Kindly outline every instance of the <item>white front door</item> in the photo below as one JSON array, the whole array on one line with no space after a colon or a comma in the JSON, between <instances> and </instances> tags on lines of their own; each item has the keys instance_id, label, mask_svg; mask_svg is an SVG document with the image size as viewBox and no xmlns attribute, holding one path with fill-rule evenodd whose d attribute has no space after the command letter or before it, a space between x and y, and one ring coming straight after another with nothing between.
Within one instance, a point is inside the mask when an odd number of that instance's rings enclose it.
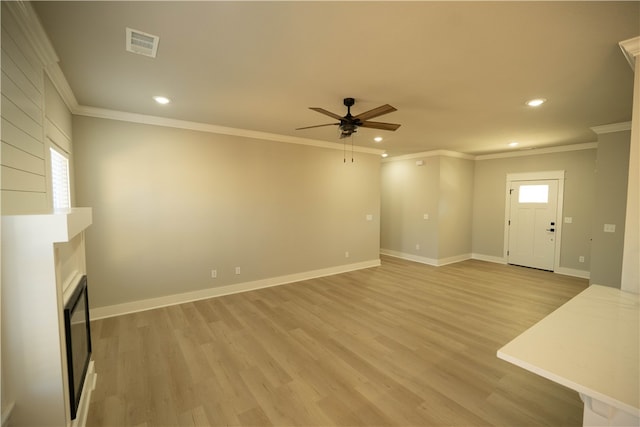
<instances>
[{"instance_id":1,"label":"white front door","mask_svg":"<svg viewBox=\"0 0 640 427\"><path fill-rule=\"evenodd\" d=\"M512 181L510 191L510 212L508 220L508 263L547 270L553 270L554 266L557 228L558 180L536 180L534 181Z\"/></svg>"}]
</instances>

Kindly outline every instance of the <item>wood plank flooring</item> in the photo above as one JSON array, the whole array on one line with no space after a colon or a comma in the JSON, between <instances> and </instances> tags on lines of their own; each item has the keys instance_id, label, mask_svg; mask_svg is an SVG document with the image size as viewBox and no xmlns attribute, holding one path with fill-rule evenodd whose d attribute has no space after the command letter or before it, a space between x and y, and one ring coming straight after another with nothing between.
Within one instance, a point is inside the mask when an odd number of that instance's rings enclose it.
<instances>
[{"instance_id":1,"label":"wood plank flooring","mask_svg":"<svg viewBox=\"0 0 640 427\"><path fill-rule=\"evenodd\" d=\"M101 320L92 323L92 335L98 383L90 405L88 426L423 426L581 426L582 406L577 393L497 359L496 350L587 287L588 281L543 271L471 260L437 268L384 256L380 267Z\"/></svg>"}]
</instances>

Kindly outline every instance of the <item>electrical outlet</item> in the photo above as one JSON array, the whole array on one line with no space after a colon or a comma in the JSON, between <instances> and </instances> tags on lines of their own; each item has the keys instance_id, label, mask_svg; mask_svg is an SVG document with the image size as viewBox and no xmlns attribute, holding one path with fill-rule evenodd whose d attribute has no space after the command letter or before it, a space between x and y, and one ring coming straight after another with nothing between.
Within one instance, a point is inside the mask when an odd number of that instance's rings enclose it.
<instances>
[{"instance_id":1,"label":"electrical outlet","mask_svg":"<svg viewBox=\"0 0 640 427\"><path fill-rule=\"evenodd\" d=\"M429 220L429 214L425 213L423 216L424 221L425 220Z\"/></svg>"},{"instance_id":2,"label":"electrical outlet","mask_svg":"<svg viewBox=\"0 0 640 427\"><path fill-rule=\"evenodd\" d=\"M564 220L565 223L568 224L572 223L573 218L571 217L565 217Z\"/></svg>"},{"instance_id":3,"label":"electrical outlet","mask_svg":"<svg viewBox=\"0 0 640 427\"><path fill-rule=\"evenodd\" d=\"M418 242L415 246L416 251L417 250L420 250L420 245Z\"/></svg>"},{"instance_id":4,"label":"electrical outlet","mask_svg":"<svg viewBox=\"0 0 640 427\"><path fill-rule=\"evenodd\" d=\"M585 261L585 257L583 256L579 256L579 261L580 263L584 263Z\"/></svg>"},{"instance_id":5,"label":"electrical outlet","mask_svg":"<svg viewBox=\"0 0 640 427\"><path fill-rule=\"evenodd\" d=\"M372 221L373 219L373 215L371 214L367 214L366 216L366 220L368 221Z\"/></svg>"},{"instance_id":6,"label":"electrical outlet","mask_svg":"<svg viewBox=\"0 0 640 427\"><path fill-rule=\"evenodd\" d=\"M615 232L616 225L614 224L604 224L604 232L608 232L613 233Z\"/></svg>"},{"instance_id":7,"label":"electrical outlet","mask_svg":"<svg viewBox=\"0 0 640 427\"><path fill-rule=\"evenodd\" d=\"M345 258L349 258L350 255L348 251L346 251L345 254Z\"/></svg>"},{"instance_id":8,"label":"electrical outlet","mask_svg":"<svg viewBox=\"0 0 640 427\"><path fill-rule=\"evenodd\" d=\"M213 269L211 271L211 278L217 278L217 270Z\"/></svg>"},{"instance_id":9,"label":"electrical outlet","mask_svg":"<svg viewBox=\"0 0 640 427\"><path fill-rule=\"evenodd\" d=\"M241 274L241 269L240 267L236 267L235 270L235 274L237 275Z\"/></svg>"}]
</instances>

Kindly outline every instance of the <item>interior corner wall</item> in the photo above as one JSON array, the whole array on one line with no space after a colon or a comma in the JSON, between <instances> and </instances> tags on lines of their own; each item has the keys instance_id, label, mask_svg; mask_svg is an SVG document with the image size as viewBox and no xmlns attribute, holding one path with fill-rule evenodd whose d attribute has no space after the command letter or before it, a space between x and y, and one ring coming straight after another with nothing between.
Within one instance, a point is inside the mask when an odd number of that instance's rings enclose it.
<instances>
[{"instance_id":1,"label":"interior corner wall","mask_svg":"<svg viewBox=\"0 0 640 427\"><path fill-rule=\"evenodd\" d=\"M382 252L437 265L448 262L453 259L469 258L471 254L471 234L473 175L474 162L470 160L438 155L425 157L421 159L394 160L383 163L381 175L382 184L381 207L381 244Z\"/></svg>"},{"instance_id":2,"label":"interior corner wall","mask_svg":"<svg viewBox=\"0 0 640 427\"><path fill-rule=\"evenodd\" d=\"M87 269L91 284L91 307L104 307L189 292L379 259L380 229L380 156L356 152L355 162L343 162L343 152L337 150L74 115L73 123L76 194L79 205L93 207L93 223L86 233ZM215 268L218 278L210 277Z\"/></svg>"},{"instance_id":3,"label":"interior corner wall","mask_svg":"<svg viewBox=\"0 0 640 427\"><path fill-rule=\"evenodd\" d=\"M440 194L438 215L439 223L439 242L438 259L442 261L452 259L471 257L471 249L473 198L474 160L443 156L440 159Z\"/></svg>"},{"instance_id":4,"label":"interior corner wall","mask_svg":"<svg viewBox=\"0 0 640 427\"><path fill-rule=\"evenodd\" d=\"M595 189L596 202L593 208L593 221L590 283L620 288L621 284L623 251L625 228L625 218L629 164L630 130L610 133L600 134L598 140ZM604 232L604 224L615 224L615 232Z\"/></svg>"},{"instance_id":5,"label":"interior corner wall","mask_svg":"<svg viewBox=\"0 0 640 427\"><path fill-rule=\"evenodd\" d=\"M506 176L510 173L517 173L565 170L563 217L572 217L572 224L563 224L560 260L560 267L587 273L590 267L591 238L593 219L592 212L595 201L595 183L596 149L581 150L515 157L486 159L476 160L474 176L474 199L472 233L473 254L499 259L504 259L504 225ZM579 263L580 255L585 257L585 263Z\"/></svg>"},{"instance_id":6,"label":"interior corner wall","mask_svg":"<svg viewBox=\"0 0 640 427\"><path fill-rule=\"evenodd\" d=\"M417 159L397 160L382 163L381 178L381 251L398 255L418 257L434 261L438 259L438 216L440 192L440 161L438 156L422 158L423 165L416 164ZM427 214L429 219L424 219Z\"/></svg>"}]
</instances>

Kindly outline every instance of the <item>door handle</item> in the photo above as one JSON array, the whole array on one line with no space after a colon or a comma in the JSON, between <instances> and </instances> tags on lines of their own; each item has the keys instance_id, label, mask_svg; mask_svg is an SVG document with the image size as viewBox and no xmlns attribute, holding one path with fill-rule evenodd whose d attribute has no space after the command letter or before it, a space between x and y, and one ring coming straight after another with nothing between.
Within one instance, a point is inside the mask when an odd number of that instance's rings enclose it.
<instances>
[{"instance_id":1,"label":"door handle","mask_svg":"<svg viewBox=\"0 0 640 427\"><path fill-rule=\"evenodd\" d=\"M555 228L549 228L551 229L546 229L546 231L551 232L555 232Z\"/></svg>"}]
</instances>

